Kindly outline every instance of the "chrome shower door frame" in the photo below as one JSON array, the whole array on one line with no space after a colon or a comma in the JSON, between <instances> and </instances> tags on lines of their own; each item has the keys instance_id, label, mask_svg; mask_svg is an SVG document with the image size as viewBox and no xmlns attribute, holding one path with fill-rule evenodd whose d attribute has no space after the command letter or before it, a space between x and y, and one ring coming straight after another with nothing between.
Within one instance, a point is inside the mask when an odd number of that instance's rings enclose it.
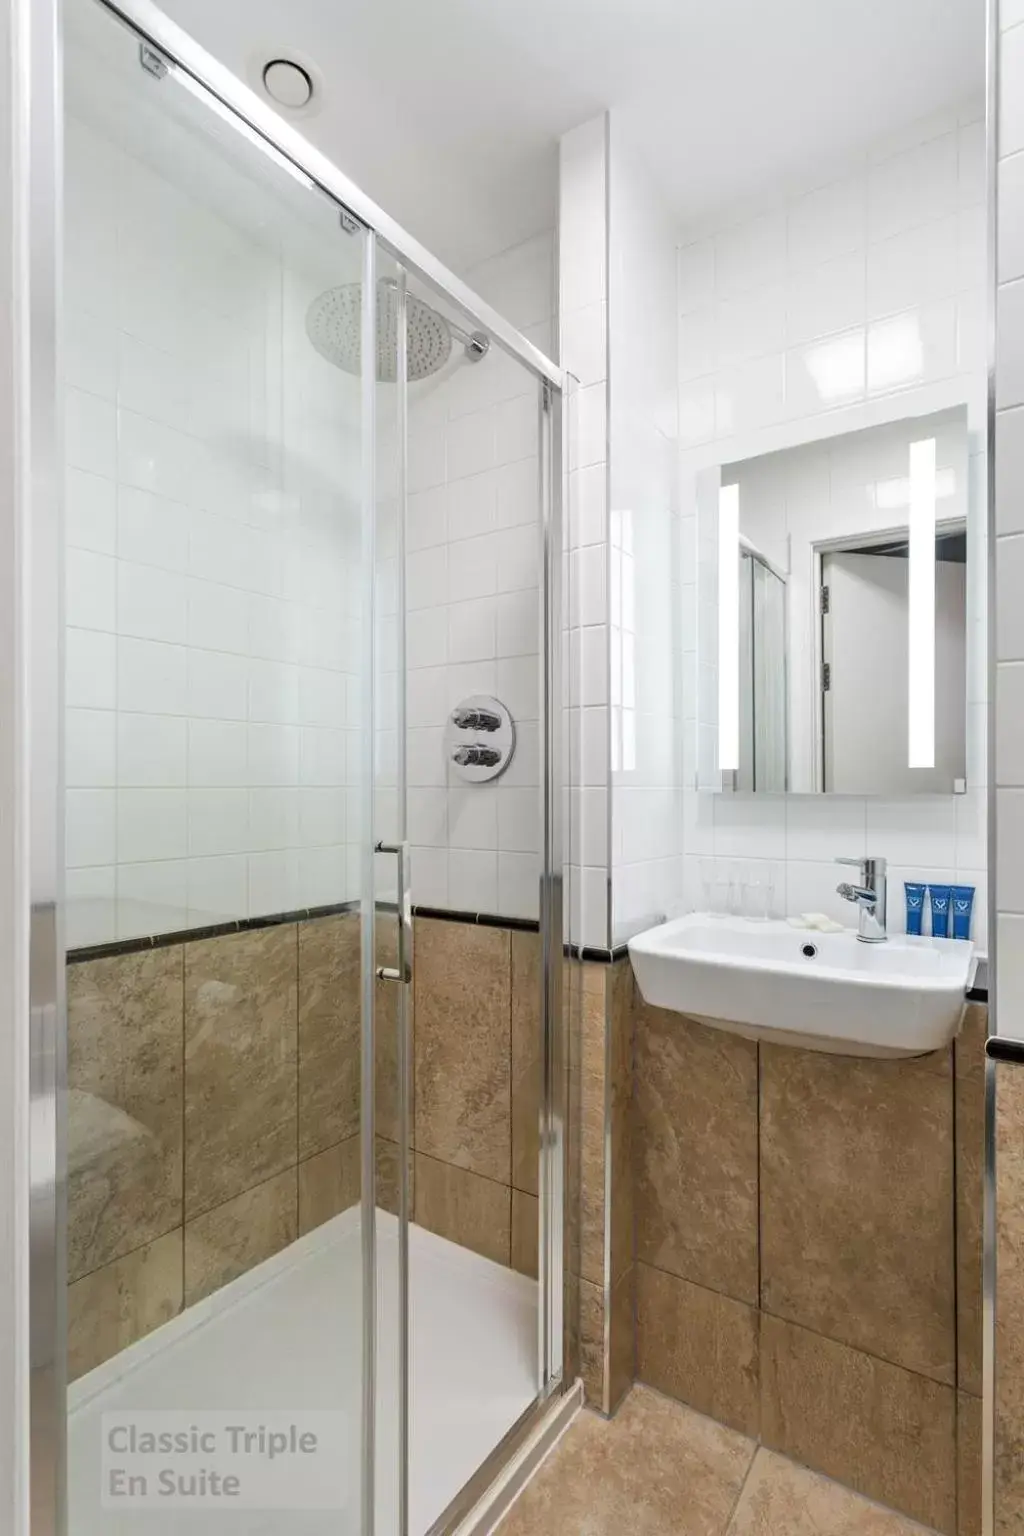
<instances>
[{"instance_id":1,"label":"chrome shower door frame","mask_svg":"<svg viewBox=\"0 0 1024 1536\"><path fill-rule=\"evenodd\" d=\"M11 1536L64 1536L66 1529L66 1349L63 1101L66 1090L66 1016L64 1007L62 689L63 566L57 485L62 463L57 418L59 314L61 72L57 0L8 0L22 31L26 292L19 320L29 344L23 380L31 407L27 480L20 517L31 553L32 618L30 695L33 874L28 1026L24 1038L33 1073L24 1091L32 1214L27 1306L32 1340L31 1417L24 1505L26 1525ZM566 1047L562 1010L561 643L562 505L566 466L562 370L422 247L267 104L147 0L94 0L204 90L271 159L285 159L337 204L344 226L361 229L367 244L363 280L375 296L375 254L383 251L449 303L538 380L542 525L542 723L541 728L543 856L540 896L543 998L540 1211L539 1393L537 1399L453 1502L437 1529L452 1530L497 1478L564 1390L565 1268L563 1261L566 1173ZM372 770L367 762L363 917L364 1189L372 1189L373 1110L372 1073L375 902L365 894L373 889ZM372 1222L364 1224L364 1533L373 1531L374 1256ZM367 454L361 498L370 549L364 551L364 577L373 581L374 453ZM363 443L375 448L371 365L364 376ZM372 360L375 314L373 301L363 307L364 355ZM372 634L365 666L373 683Z\"/></svg>"}]
</instances>

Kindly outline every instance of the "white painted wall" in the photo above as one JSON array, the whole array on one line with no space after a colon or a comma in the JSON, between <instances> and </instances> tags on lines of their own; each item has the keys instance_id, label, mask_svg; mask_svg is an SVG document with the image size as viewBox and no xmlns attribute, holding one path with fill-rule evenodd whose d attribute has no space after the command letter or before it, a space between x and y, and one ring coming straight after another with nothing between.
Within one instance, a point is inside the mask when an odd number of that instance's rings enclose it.
<instances>
[{"instance_id":1,"label":"white painted wall","mask_svg":"<svg viewBox=\"0 0 1024 1536\"><path fill-rule=\"evenodd\" d=\"M985 232L984 127L980 103L942 113L865 152L858 167L797 195L739 212L716 228L688 232L679 243L680 468L683 521L684 630L687 656L683 906L701 905L700 860L707 858L773 861L778 867L778 909L789 912L827 908L836 882L833 856L869 852L888 857L894 883L889 912L896 929L904 922L898 884L906 877L977 885L975 937L985 943L986 783L983 763L975 762L968 795L893 800L849 798L717 796L696 791L697 765L714 722L698 716L698 701L714 691L697 683L700 658L715 655L710 633L715 611L698 603L698 566L714 554L698 537L698 483L708 467L964 401L969 409L971 526L983 530L985 513ZM972 702L984 710L983 680L978 680Z\"/></svg>"}]
</instances>

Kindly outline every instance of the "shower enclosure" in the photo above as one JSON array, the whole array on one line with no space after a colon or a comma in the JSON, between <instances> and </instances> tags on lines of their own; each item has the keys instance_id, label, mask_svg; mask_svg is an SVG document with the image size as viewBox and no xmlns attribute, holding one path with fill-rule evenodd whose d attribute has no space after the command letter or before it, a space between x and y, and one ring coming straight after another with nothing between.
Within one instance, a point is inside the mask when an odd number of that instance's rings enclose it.
<instances>
[{"instance_id":1,"label":"shower enclosure","mask_svg":"<svg viewBox=\"0 0 1024 1536\"><path fill-rule=\"evenodd\" d=\"M562 859L559 824L562 377L551 361L445 271L269 109L144 0L73 0L64 16L64 150L66 1082L57 1082L56 1272L45 1244L33 1258L33 1292L66 1314L66 1457L52 1451L59 1514L39 1532L288 1531L417 1536L456 1527L562 1389L566 1055L562 1017ZM51 1383L39 1374L36 1410L45 1419Z\"/></svg>"}]
</instances>

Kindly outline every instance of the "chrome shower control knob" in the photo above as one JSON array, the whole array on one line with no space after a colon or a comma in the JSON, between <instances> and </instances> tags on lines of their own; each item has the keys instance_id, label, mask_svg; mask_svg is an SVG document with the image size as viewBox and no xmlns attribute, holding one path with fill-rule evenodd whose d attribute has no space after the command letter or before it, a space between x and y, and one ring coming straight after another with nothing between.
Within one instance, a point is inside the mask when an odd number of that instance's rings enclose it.
<instances>
[{"instance_id":1,"label":"chrome shower control knob","mask_svg":"<svg viewBox=\"0 0 1024 1536\"><path fill-rule=\"evenodd\" d=\"M515 726L509 711L500 701L490 696L476 695L462 700L451 712L445 728L445 756L456 776L467 783L484 783L498 778L507 768L514 754L516 742Z\"/></svg>"}]
</instances>

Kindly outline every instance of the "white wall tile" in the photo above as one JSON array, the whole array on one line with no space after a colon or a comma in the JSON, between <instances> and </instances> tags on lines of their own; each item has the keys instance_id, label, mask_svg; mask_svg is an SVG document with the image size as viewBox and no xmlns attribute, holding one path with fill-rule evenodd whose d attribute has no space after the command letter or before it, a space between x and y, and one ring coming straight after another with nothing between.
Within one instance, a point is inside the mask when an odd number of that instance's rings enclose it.
<instances>
[{"instance_id":1,"label":"white wall tile","mask_svg":"<svg viewBox=\"0 0 1024 1536\"><path fill-rule=\"evenodd\" d=\"M71 548L91 550L98 553L113 555L117 552L116 486L113 480L68 466L65 475L65 493L64 504L66 541Z\"/></svg>"},{"instance_id":2,"label":"white wall tile","mask_svg":"<svg viewBox=\"0 0 1024 1536\"><path fill-rule=\"evenodd\" d=\"M1024 660L1017 662L999 662L996 671L995 718L995 782L1002 786L1024 787Z\"/></svg>"},{"instance_id":3,"label":"white wall tile","mask_svg":"<svg viewBox=\"0 0 1024 1536\"><path fill-rule=\"evenodd\" d=\"M68 706L112 711L116 706L117 694L116 642L114 635L102 632L68 627L66 634L65 675L65 701Z\"/></svg>"},{"instance_id":4,"label":"white wall tile","mask_svg":"<svg viewBox=\"0 0 1024 1536\"><path fill-rule=\"evenodd\" d=\"M790 262L794 268L814 267L847 253L857 251L866 243L866 190L863 177L857 176L831 183L799 198L790 206L788 217L788 253Z\"/></svg>"},{"instance_id":5,"label":"white wall tile","mask_svg":"<svg viewBox=\"0 0 1024 1536\"><path fill-rule=\"evenodd\" d=\"M66 860L69 869L102 865L113 865L116 855L115 810L115 791L104 789L80 789L68 786L65 798L65 816L66 820L65 841Z\"/></svg>"},{"instance_id":6,"label":"white wall tile","mask_svg":"<svg viewBox=\"0 0 1024 1536\"><path fill-rule=\"evenodd\" d=\"M998 281L1005 282L1024 277L1024 152L1000 160L998 167Z\"/></svg>"},{"instance_id":7,"label":"white wall tile","mask_svg":"<svg viewBox=\"0 0 1024 1536\"><path fill-rule=\"evenodd\" d=\"M1024 407L997 413L995 431L995 521L997 534L1024 533Z\"/></svg>"},{"instance_id":8,"label":"white wall tile","mask_svg":"<svg viewBox=\"0 0 1024 1536\"><path fill-rule=\"evenodd\" d=\"M66 782L69 787L113 787L117 782L117 715L111 710L69 708L66 713L65 763Z\"/></svg>"},{"instance_id":9,"label":"white wall tile","mask_svg":"<svg viewBox=\"0 0 1024 1536\"><path fill-rule=\"evenodd\" d=\"M952 211L957 205L958 150L956 133L947 133L871 166L868 176L868 241L881 240Z\"/></svg>"},{"instance_id":10,"label":"white wall tile","mask_svg":"<svg viewBox=\"0 0 1024 1536\"><path fill-rule=\"evenodd\" d=\"M996 792L996 813L998 833L996 840L996 885L999 913L1010 912L1024 913L1024 864L1019 853L1024 844L1024 790L1013 788L999 788ZM1004 1023L1000 1021L1000 1030L1004 1030Z\"/></svg>"},{"instance_id":11,"label":"white wall tile","mask_svg":"<svg viewBox=\"0 0 1024 1536\"><path fill-rule=\"evenodd\" d=\"M1005 157L1024 149L1024 29L1013 27L1002 34L999 46L998 141L1000 157ZM1001 16L1004 9L1001 5Z\"/></svg>"},{"instance_id":12,"label":"white wall tile","mask_svg":"<svg viewBox=\"0 0 1024 1536\"><path fill-rule=\"evenodd\" d=\"M466 662L492 658L496 655L496 625L500 611L492 599L476 599L468 601L453 602L447 610L448 628L447 657L453 662Z\"/></svg>"},{"instance_id":13,"label":"white wall tile","mask_svg":"<svg viewBox=\"0 0 1024 1536\"><path fill-rule=\"evenodd\" d=\"M119 864L182 857L187 853L185 791L166 789L118 789L116 801L117 821L117 855Z\"/></svg>"},{"instance_id":14,"label":"white wall tile","mask_svg":"<svg viewBox=\"0 0 1024 1536\"><path fill-rule=\"evenodd\" d=\"M70 388L65 391L65 461L68 466L113 480L117 477L117 418L113 403L78 389Z\"/></svg>"},{"instance_id":15,"label":"white wall tile","mask_svg":"<svg viewBox=\"0 0 1024 1536\"><path fill-rule=\"evenodd\" d=\"M865 275L865 259L862 251L854 251L813 267L791 272L787 302L787 340L790 345L803 343L818 337L845 330L857 323L863 314Z\"/></svg>"},{"instance_id":16,"label":"white wall tile","mask_svg":"<svg viewBox=\"0 0 1024 1536\"><path fill-rule=\"evenodd\" d=\"M786 258L786 217L782 211L769 213L745 223L726 230L715 238L715 262L716 290L720 298L726 298L774 279L782 277Z\"/></svg>"},{"instance_id":17,"label":"white wall tile","mask_svg":"<svg viewBox=\"0 0 1024 1536\"><path fill-rule=\"evenodd\" d=\"M117 718L117 759L116 778L119 786L140 787L165 787L182 786L186 783L187 741L187 723L184 718L155 714L135 714L121 711Z\"/></svg>"},{"instance_id":18,"label":"white wall tile","mask_svg":"<svg viewBox=\"0 0 1024 1536\"><path fill-rule=\"evenodd\" d=\"M114 633L117 628L117 565L115 559L88 551L71 548L66 553L66 621L70 626Z\"/></svg>"},{"instance_id":19,"label":"white wall tile","mask_svg":"<svg viewBox=\"0 0 1024 1536\"><path fill-rule=\"evenodd\" d=\"M448 894L450 907L455 910L494 913L498 908L498 855L495 851L472 850L452 848L448 856Z\"/></svg>"},{"instance_id":20,"label":"white wall tile","mask_svg":"<svg viewBox=\"0 0 1024 1536\"><path fill-rule=\"evenodd\" d=\"M999 536L996 546L996 658L999 662L1024 660L1024 604L1018 599L1024 588L1024 535Z\"/></svg>"},{"instance_id":21,"label":"white wall tile","mask_svg":"<svg viewBox=\"0 0 1024 1536\"><path fill-rule=\"evenodd\" d=\"M996 402L999 409L1024 403L1024 280L1000 286L997 297L996 371Z\"/></svg>"},{"instance_id":22,"label":"white wall tile","mask_svg":"<svg viewBox=\"0 0 1024 1536\"><path fill-rule=\"evenodd\" d=\"M880 855L897 865L927 864L933 866L954 867L956 857L955 801L953 796L918 796L896 801L871 798L867 802L866 839L868 853Z\"/></svg>"}]
</instances>

